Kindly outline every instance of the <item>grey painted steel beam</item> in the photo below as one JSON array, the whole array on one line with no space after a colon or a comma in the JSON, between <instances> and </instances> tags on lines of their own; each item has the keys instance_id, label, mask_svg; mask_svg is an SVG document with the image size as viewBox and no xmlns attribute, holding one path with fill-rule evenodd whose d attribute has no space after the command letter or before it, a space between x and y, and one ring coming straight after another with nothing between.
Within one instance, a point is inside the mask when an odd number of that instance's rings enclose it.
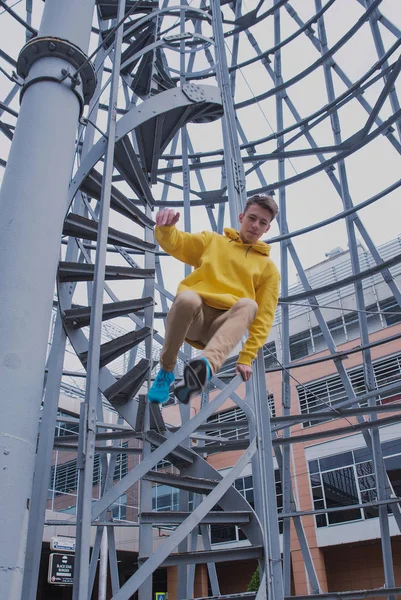
<instances>
[{"instance_id":1,"label":"grey painted steel beam","mask_svg":"<svg viewBox=\"0 0 401 600\"><path fill-rule=\"evenodd\" d=\"M357 415L358 414L367 414L385 412L394 412L401 411L401 404L396 403L393 405L387 405L370 406L346 409L342 408L340 414L334 411L335 405L332 410L323 410L318 413L310 412L300 415L290 415L275 417L271 419L271 424L277 424L274 429L278 429L280 426L283 427L287 424L293 425L307 421L318 421L327 417L332 418L344 418ZM363 396L359 397L355 397L352 401L355 403L364 401ZM370 397L379 395L380 390L375 390ZM395 390L401 390L401 384L395 386Z\"/></svg>"},{"instance_id":2,"label":"grey painted steel beam","mask_svg":"<svg viewBox=\"0 0 401 600\"><path fill-rule=\"evenodd\" d=\"M169 558L162 562L160 568L183 564L204 564L210 562L220 562L239 561L253 559L257 559L261 557L263 553L263 547L257 546L246 546L238 548L226 548L222 550L200 551L183 554L172 554Z\"/></svg>"},{"instance_id":3,"label":"grey painted steel beam","mask_svg":"<svg viewBox=\"0 0 401 600\"><path fill-rule=\"evenodd\" d=\"M299 516L326 514L343 510L348 510L361 509L369 507L377 507L383 505L390 506L401 501L400 496L395 498L389 498L385 500L381 500L358 504L354 504L343 506L340 508L328 508L324 509L296 511L288 513L280 513L280 518L284 519Z\"/></svg>"},{"instance_id":4,"label":"grey painted steel beam","mask_svg":"<svg viewBox=\"0 0 401 600\"><path fill-rule=\"evenodd\" d=\"M153 524L155 526L163 525L180 524L192 513L180 511L158 511L149 513L141 512L141 521ZM250 514L249 512L241 511L232 512L222 511L218 511L216 512L209 512L201 521L202 524L235 524L248 523Z\"/></svg>"},{"instance_id":5,"label":"grey painted steel beam","mask_svg":"<svg viewBox=\"0 0 401 600\"><path fill-rule=\"evenodd\" d=\"M283 446L280 468L283 496L283 510L287 512L291 510L292 498L291 468L290 461L291 446ZM291 522L288 520L283 523L283 577L284 595L289 595L291 591ZM289 339L290 335L289 314L289 305L283 304L281 308L282 354L282 362L287 365L290 361ZM281 295L288 295L289 286L288 279L288 240L283 240L280 244L280 251ZM282 373L281 393L282 412L284 416L290 414L291 408L290 374L285 369ZM280 233L287 233L287 213L286 188L279 188L279 223ZM277 129L281 131L284 127L283 106L283 93L278 93L276 97L276 115ZM274 55L274 82L276 86L282 83L281 54L281 48ZM274 42L277 47L281 41L281 25L280 12L276 12L274 16ZM278 162L278 179L285 180L285 162L282 157ZM277 150L281 147L284 141L284 137L280 135L277 139ZM291 431L287 427L283 433L284 437L289 435ZM320 592L318 587L314 592Z\"/></svg>"},{"instance_id":6,"label":"grey painted steel beam","mask_svg":"<svg viewBox=\"0 0 401 600\"><path fill-rule=\"evenodd\" d=\"M189 518L181 524L161 546L153 553L151 557L141 565L136 573L125 583L113 600L128 600L131 596L158 566L162 564L170 554L212 508L224 494L229 489L248 463L256 450L255 440L244 453L236 464L231 470L219 483L211 493L201 503L193 512ZM203 416L199 412L190 422L183 425L182 430L188 429L196 419ZM168 444L176 434L164 444ZM147 457L144 462L151 458ZM215 398L211 404L216 400Z\"/></svg>"},{"instance_id":7,"label":"grey painted steel beam","mask_svg":"<svg viewBox=\"0 0 401 600\"><path fill-rule=\"evenodd\" d=\"M99 391L99 371L103 297L106 272L106 262L108 226L112 187L111 181L112 177L117 115L115 111L110 111L108 116L107 131L107 140L103 176L103 185L100 204L96 258L94 268L94 278L92 308L90 320L89 347L87 366L87 379L85 399L85 409L81 431L83 447L83 466L79 483L79 492L77 504L76 561L77 568L73 588L72 600L86 600L90 594L89 575L87 567L90 555L90 535L94 455L96 431L97 404ZM110 107L117 104L123 30L120 26L115 35L115 54L110 92ZM118 7L118 22L123 19L125 8L125 0L119 0Z\"/></svg>"},{"instance_id":8,"label":"grey painted steel beam","mask_svg":"<svg viewBox=\"0 0 401 600\"><path fill-rule=\"evenodd\" d=\"M369 433L369 430L401 421L399 415L395 415L390 417L385 417L375 421L364 421L353 425L342 427L337 427L332 430L328 430L298 435L286 438L280 437L272 441L274 445L280 445L300 443L307 441L332 437L339 435L355 432L355 433L360 431Z\"/></svg>"}]
</instances>

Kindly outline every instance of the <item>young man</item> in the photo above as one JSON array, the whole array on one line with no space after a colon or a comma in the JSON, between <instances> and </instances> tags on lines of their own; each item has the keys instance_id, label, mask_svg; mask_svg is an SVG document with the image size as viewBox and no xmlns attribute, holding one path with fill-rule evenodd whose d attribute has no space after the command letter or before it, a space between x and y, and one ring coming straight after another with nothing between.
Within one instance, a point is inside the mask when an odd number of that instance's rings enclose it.
<instances>
[{"instance_id":1,"label":"young man","mask_svg":"<svg viewBox=\"0 0 401 600\"><path fill-rule=\"evenodd\" d=\"M179 284L176 297L166 318L165 340L160 359L161 367L148 395L149 401L163 404L169 400L169 390L175 379L173 372L179 350L184 340L196 348L203 350L202 356L190 361L185 367L183 382L176 386L174 392L180 402L187 403L191 395L204 389L211 376L219 370L223 362L249 329L249 336L238 358L236 373L240 373L244 381L248 381L252 373L252 362L265 342L272 326L278 300L280 276L276 266L269 257L270 246L258 240L269 230L271 223L278 213L278 206L270 195L254 195L248 199L243 213L239 215L240 231L229 228L224 230L224 235L205 231L195 234L180 232L175 226L181 216L170 209L161 209L156 216L155 237L162 249L175 258L194 267L193 272Z\"/></svg>"}]
</instances>

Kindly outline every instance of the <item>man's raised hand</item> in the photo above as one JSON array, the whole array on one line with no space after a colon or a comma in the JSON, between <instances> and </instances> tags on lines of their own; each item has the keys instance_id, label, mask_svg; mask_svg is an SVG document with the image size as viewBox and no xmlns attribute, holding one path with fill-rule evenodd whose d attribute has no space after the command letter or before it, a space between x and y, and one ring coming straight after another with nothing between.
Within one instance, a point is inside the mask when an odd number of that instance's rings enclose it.
<instances>
[{"instance_id":1,"label":"man's raised hand","mask_svg":"<svg viewBox=\"0 0 401 600\"><path fill-rule=\"evenodd\" d=\"M180 213L167 208L165 208L158 211L156 215L156 225L160 227L163 226L171 226L175 225L178 221L180 217Z\"/></svg>"},{"instance_id":2,"label":"man's raised hand","mask_svg":"<svg viewBox=\"0 0 401 600\"><path fill-rule=\"evenodd\" d=\"M252 367L244 364L238 363L237 362L235 374L241 374L242 378L245 382L249 380L252 374Z\"/></svg>"}]
</instances>

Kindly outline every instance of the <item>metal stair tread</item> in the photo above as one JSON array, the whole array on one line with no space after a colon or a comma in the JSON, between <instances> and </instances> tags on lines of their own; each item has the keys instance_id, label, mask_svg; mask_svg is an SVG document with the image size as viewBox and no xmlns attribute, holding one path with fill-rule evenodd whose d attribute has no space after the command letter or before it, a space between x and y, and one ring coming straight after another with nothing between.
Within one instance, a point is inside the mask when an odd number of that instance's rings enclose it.
<instances>
[{"instance_id":1,"label":"metal stair tread","mask_svg":"<svg viewBox=\"0 0 401 600\"><path fill-rule=\"evenodd\" d=\"M98 222L73 213L69 213L64 222L63 235L95 241L97 241L98 233ZM113 228L109 227L108 232L108 243L123 247L145 251L155 251L156 245L152 243L146 242L137 237L117 230Z\"/></svg>"},{"instance_id":2,"label":"metal stair tread","mask_svg":"<svg viewBox=\"0 0 401 600\"><path fill-rule=\"evenodd\" d=\"M100 15L103 20L113 19L117 18L118 0L97 0L97 4L99 8ZM158 7L158 1L154 0L142 0L133 14L137 12L148 13ZM135 5L135 0L126 0L126 11L128 11L131 7Z\"/></svg>"},{"instance_id":3,"label":"metal stair tread","mask_svg":"<svg viewBox=\"0 0 401 600\"><path fill-rule=\"evenodd\" d=\"M164 561L159 565L162 567L172 566L180 564L201 564L213 562L225 562L247 560L252 558L259 559L263 556L263 546L241 546L241 547L206 550L200 550L193 552L176 553L172 554Z\"/></svg>"},{"instance_id":4,"label":"metal stair tread","mask_svg":"<svg viewBox=\"0 0 401 600\"><path fill-rule=\"evenodd\" d=\"M124 136L115 146L114 160L114 164L116 168L123 177L127 184L142 200L147 202L149 206L153 207L155 203L150 187L131 142L128 136Z\"/></svg>"},{"instance_id":5,"label":"metal stair tread","mask_svg":"<svg viewBox=\"0 0 401 600\"><path fill-rule=\"evenodd\" d=\"M126 404L140 389L148 375L150 364L148 359L141 359L137 365L136 365L122 377L119 379L107 389L103 391L103 395L108 399L111 404Z\"/></svg>"},{"instance_id":6,"label":"metal stair tread","mask_svg":"<svg viewBox=\"0 0 401 600\"><path fill-rule=\"evenodd\" d=\"M211 596L193 599L196 600L255 600L257 592L239 592L241 593L234 594L214 596Z\"/></svg>"},{"instance_id":7,"label":"metal stair tread","mask_svg":"<svg viewBox=\"0 0 401 600\"><path fill-rule=\"evenodd\" d=\"M150 327L144 327L139 330L128 332L128 333L111 340L105 343L100 346L100 357L99 366L102 367L108 364L140 343L144 340L151 334L152 330ZM79 354L79 358L85 367L87 363L88 351Z\"/></svg>"},{"instance_id":8,"label":"metal stair tread","mask_svg":"<svg viewBox=\"0 0 401 600\"><path fill-rule=\"evenodd\" d=\"M145 297L145 298L116 302L107 303L103 305L102 318L103 321L121 316L125 316L131 313L137 312L145 308L153 305L154 301L152 297ZM63 319L65 327L78 328L89 326L92 307L90 306L68 309L63 312Z\"/></svg>"},{"instance_id":9,"label":"metal stair tread","mask_svg":"<svg viewBox=\"0 0 401 600\"><path fill-rule=\"evenodd\" d=\"M198 101L184 107L177 107L170 110L164 114L162 126L160 126L160 121L157 117L148 120L144 123L136 128L136 133L141 162L147 173L151 175L151 181L156 182L158 160L173 138L177 131L190 122L208 122L216 119L222 117L222 108L220 104L207 101ZM157 144L158 148L157 156L154 155L156 137L158 140Z\"/></svg>"},{"instance_id":10,"label":"metal stair tread","mask_svg":"<svg viewBox=\"0 0 401 600\"><path fill-rule=\"evenodd\" d=\"M211 511L201 521L202 524L240 524L249 523L251 513L248 511ZM163 524L171 525L172 524L181 524L192 512L178 511L151 511L149 512L142 512L140 515L140 519L142 523Z\"/></svg>"},{"instance_id":11,"label":"metal stair tread","mask_svg":"<svg viewBox=\"0 0 401 600\"><path fill-rule=\"evenodd\" d=\"M224 442L218 443L211 443L207 442L204 446L193 446L192 449L194 451L201 454L205 453L210 454L216 453L233 451L246 449L249 445L249 438L246 438L238 440L229 440Z\"/></svg>"},{"instance_id":12,"label":"metal stair tread","mask_svg":"<svg viewBox=\"0 0 401 600\"><path fill-rule=\"evenodd\" d=\"M157 483L165 484L182 490L193 491L197 493L207 493L214 489L220 480L216 480L194 477L191 476L160 472L151 470L144 477L144 479Z\"/></svg>"},{"instance_id":13,"label":"metal stair tread","mask_svg":"<svg viewBox=\"0 0 401 600\"><path fill-rule=\"evenodd\" d=\"M59 264L58 272L58 276L61 283L69 282L88 281L92 281L94 277L94 271L95 267L93 264L61 261ZM128 267L124 267L112 265L107 265L105 271L105 280L145 279L153 278L155 273L154 269L144 269Z\"/></svg>"},{"instance_id":14,"label":"metal stair tread","mask_svg":"<svg viewBox=\"0 0 401 600\"><path fill-rule=\"evenodd\" d=\"M166 457L169 460L174 464L183 462L187 464L193 464L194 456L191 450L180 444L173 449ZM147 440L152 444L158 447L162 445L167 439L164 435L154 430L148 430L145 434Z\"/></svg>"},{"instance_id":15,"label":"metal stair tread","mask_svg":"<svg viewBox=\"0 0 401 600\"><path fill-rule=\"evenodd\" d=\"M111 196L111 208L143 227L148 227L153 228L155 223L142 212L135 204L116 188L112 185ZM94 169L92 169L82 183L80 187L81 191L82 191L98 201L100 200L103 181L102 175Z\"/></svg>"}]
</instances>

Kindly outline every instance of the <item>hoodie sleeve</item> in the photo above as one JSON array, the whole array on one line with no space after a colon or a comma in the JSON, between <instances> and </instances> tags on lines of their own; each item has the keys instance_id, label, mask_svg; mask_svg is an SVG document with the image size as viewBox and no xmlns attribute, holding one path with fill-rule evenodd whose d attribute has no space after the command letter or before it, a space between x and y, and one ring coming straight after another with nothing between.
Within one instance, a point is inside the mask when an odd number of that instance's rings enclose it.
<instances>
[{"instance_id":1,"label":"hoodie sleeve","mask_svg":"<svg viewBox=\"0 0 401 600\"><path fill-rule=\"evenodd\" d=\"M257 289L255 298L259 308L255 317L249 329L249 336L242 350L239 354L238 363L251 366L252 362L256 356L258 351L266 341L273 324L274 318L279 296L279 292L280 276L278 270L269 277L265 279Z\"/></svg>"},{"instance_id":2,"label":"hoodie sleeve","mask_svg":"<svg viewBox=\"0 0 401 600\"><path fill-rule=\"evenodd\" d=\"M200 265L200 259L205 249L209 243L213 234L206 231L194 234L180 231L174 226L163 226L161 227L155 226L155 237L162 249L175 258L183 262L196 268Z\"/></svg>"}]
</instances>

